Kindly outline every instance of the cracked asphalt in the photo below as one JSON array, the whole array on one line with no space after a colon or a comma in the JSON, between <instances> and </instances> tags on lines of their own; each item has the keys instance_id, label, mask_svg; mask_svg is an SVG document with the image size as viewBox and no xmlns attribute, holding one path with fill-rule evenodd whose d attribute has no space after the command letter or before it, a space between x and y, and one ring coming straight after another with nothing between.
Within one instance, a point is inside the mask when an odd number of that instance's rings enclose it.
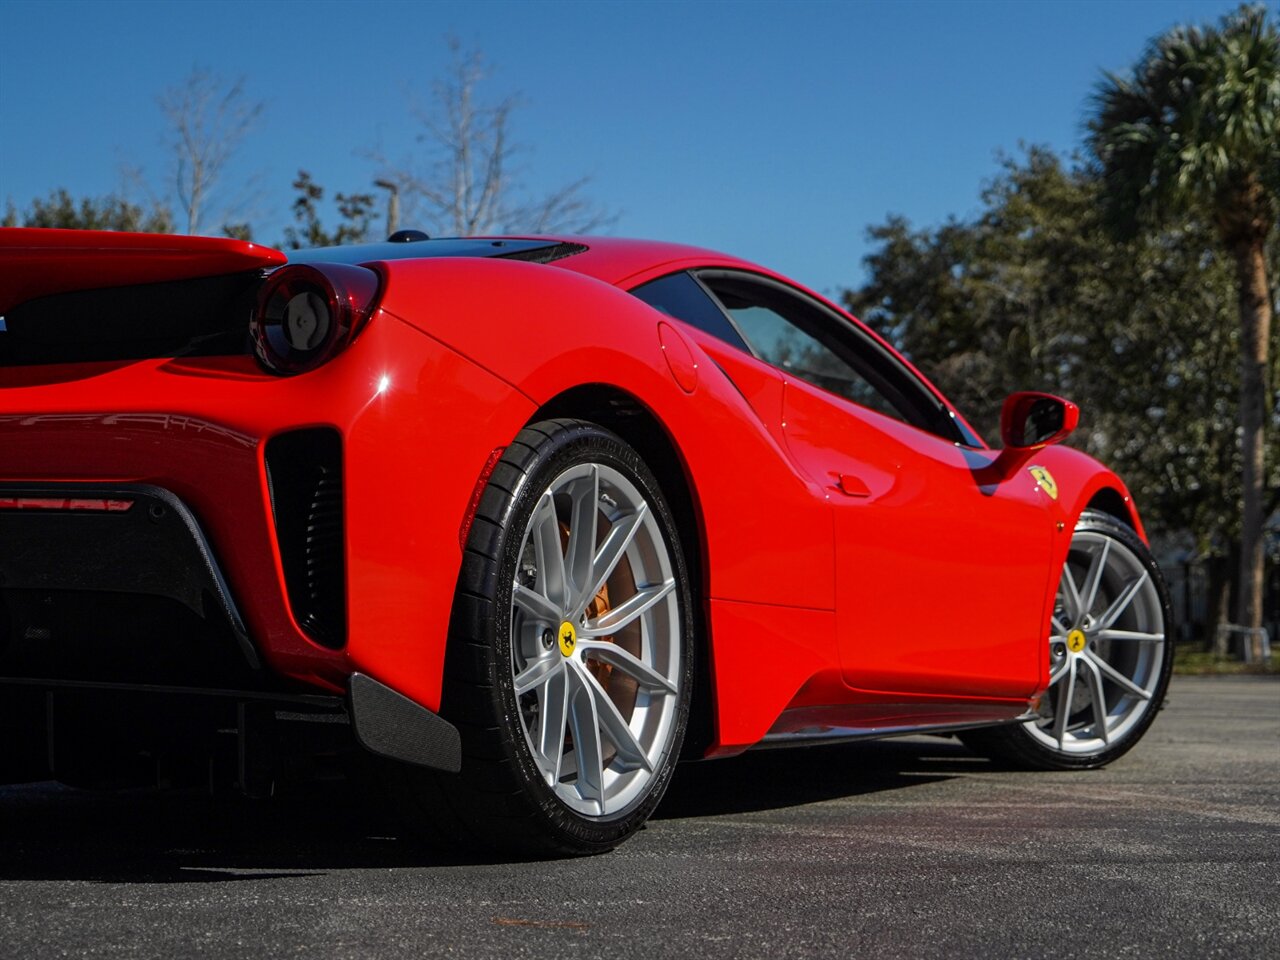
<instances>
[{"instance_id":1,"label":"cracked asphalt","mask_svg":"<svg viewBox=\"0 0 1280 960\"><path fill-rule=\"evenodd\" d=\"M1076 774L1007 771L971 755L953 739L919 738L756 754L682 768L656 820L613 854L585 860L524 863L444 863L395 838L396 825L371 812L353 789L325 784L262 804L192 794L91 794L45 784L0 789L0 957L596 957L1029 957L1280 957L1280 678L1174 678L1167 707L1139 747L1106 770Z\"/></svg>"}]
</instances>

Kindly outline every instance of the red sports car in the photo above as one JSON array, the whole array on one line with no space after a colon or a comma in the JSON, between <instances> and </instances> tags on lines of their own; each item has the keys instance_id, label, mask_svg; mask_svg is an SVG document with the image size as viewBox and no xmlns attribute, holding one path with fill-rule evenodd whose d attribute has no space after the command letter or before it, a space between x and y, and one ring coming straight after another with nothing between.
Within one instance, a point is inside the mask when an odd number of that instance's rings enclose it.
<instances>
[{"instance_id":1,"label":"red sports car","mask_svg":"<svg viewBox=\"0 0 1280 960\"><path fill-rule=\"evenodd\" d=\"M723 757L756 747L922 732L958 732L974 750L1046 768L1096 767L1130 749L1155 717L1171 670L1168 598L1126 486L1101 464L1058 443L1076 426L1077 408L1048 394L1015 393L1002 408L1002 449L991 449L926 379L872 331L824 299L757 265L687 246L614 239L529 237L434 239L408 231L379 244L285 253L228 239L6 228L0 243L0 783L49 778L95 785L155 776L162 783L229 780L252 794L341 758L356 743L422 829L442 839L554 854L603 851L629 836L654 811L680 757Z\"/></svg>"}]
</instances>

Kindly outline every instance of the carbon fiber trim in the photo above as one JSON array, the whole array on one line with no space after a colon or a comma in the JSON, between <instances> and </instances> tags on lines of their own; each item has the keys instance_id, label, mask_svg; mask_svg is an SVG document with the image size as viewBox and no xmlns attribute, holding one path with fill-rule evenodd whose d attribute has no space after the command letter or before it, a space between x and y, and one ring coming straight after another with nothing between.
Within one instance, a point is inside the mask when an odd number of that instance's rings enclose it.
<instances>
[{"instance_id":1,"label":"carbon fiber trim","mask_svg":"<svg viewBox=\"0 0 1280 960\"><path fill-rule=\"evenodd\" d=\"M441 717L367 675L356 673L350 677L350 711L357 740L369 751L395 760L454 773L461 771L461 738L458 729Z\"/></svg>"}]
</instances>

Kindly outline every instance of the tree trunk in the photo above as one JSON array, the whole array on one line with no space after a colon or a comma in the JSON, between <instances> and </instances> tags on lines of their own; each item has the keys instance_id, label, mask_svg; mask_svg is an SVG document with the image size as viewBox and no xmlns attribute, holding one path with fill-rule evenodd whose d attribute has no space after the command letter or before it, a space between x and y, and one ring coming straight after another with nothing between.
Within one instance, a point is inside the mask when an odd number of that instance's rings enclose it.
<instances>
[{"instance_id":1,"label":"tree trunk","mask_svg":"<svg viewBox=\"0 0 1280 960\"><path fill-rule=\"evenodd\" d=\"M1242 431L1242 477L1243 501L1237 623L1256 632L1261 627L1264 574L1263 532L1265 424L1266 379L1272 310L1266 267L1264 240L1259 235L1237 245L1235 249L1239 289L1239 309L1241 325L1241 357L1240 420ZM1260 657L1260 636L1256 633L1248 640L1259 648L1256 652Z\"/></svg>"},{"instance_id":2,"label":"tree trunk","mask_svg":"<svg viewBox=\"0 0 1280 960\"><path fill-rule=\"evenodd\" d=\"M1230 596L1232 580L1231 569L1234 553L1223 557L1214 556L1207 561L1208 583L1206 615L1203 631L1206 649L1225 659L1231 652L1231 636L1218 628L1230 623Z\"/></svg>"}]
</instances>

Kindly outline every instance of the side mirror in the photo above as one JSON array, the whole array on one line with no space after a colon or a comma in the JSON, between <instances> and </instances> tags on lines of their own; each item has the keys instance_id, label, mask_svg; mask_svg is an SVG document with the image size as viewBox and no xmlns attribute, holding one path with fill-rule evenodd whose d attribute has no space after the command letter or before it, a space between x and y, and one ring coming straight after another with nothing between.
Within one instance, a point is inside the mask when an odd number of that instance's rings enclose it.
<instances>
[{"instance_id":1,"label":"side mirror","mask_svg":"<svg viewBox=\"0 0 1280 960\"><path fill-rule=\"evenodd\" d=\"M1079 418L1079 408L1074 403L1049 394L1034 392L1018 392L1009 396L1004 403L1001 416L1001 431L1003 443L1006 449L1029 451L1060 442L1076 428Z\"/></svg>"},{"instance_id":2,"label":"side mirror","mask_svg":"<svg viewBox=\"0 0 1280 960\"><path fill-rule=\"evenodd\" d=\"M1074 403L1052 395L1036 392L1019 392L1009 396L1003 404L1001 418L1001 431L1004 447L994 459L974 472L980 486L1001 483L1013 475L1029 458L1033 451L1061 441L1076 428L1079 418L1079 409Z\"/></svg>"}]
</instances>

